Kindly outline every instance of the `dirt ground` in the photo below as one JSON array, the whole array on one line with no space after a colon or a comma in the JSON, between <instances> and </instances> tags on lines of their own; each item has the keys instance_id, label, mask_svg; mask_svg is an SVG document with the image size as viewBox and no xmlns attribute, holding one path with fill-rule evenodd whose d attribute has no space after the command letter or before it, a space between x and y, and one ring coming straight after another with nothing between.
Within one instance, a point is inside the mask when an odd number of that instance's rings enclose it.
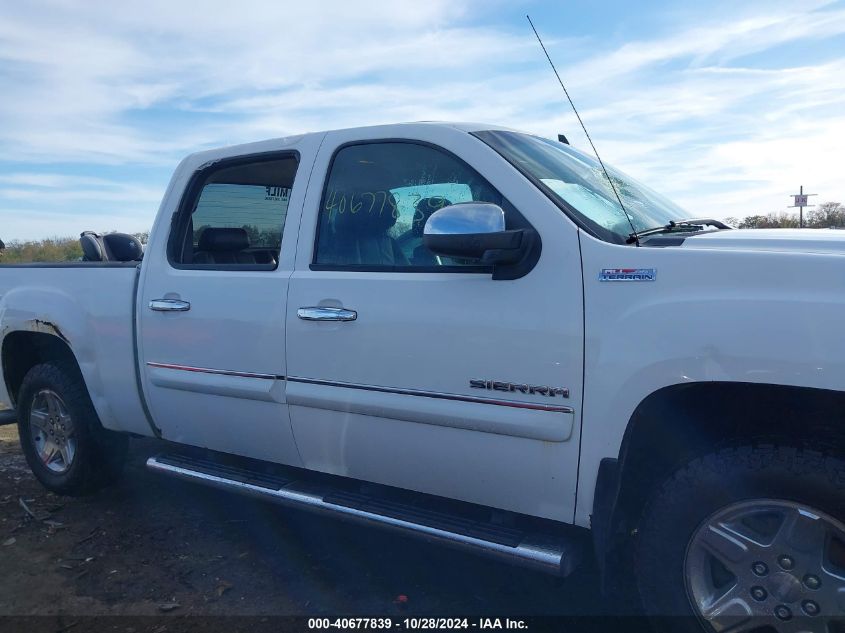
<instances>
[{"instance_id":1,"label":"dirt ground","mask_svg":"<svg viewBox=\"0 0 845 633\"><path fill-rule=\"evenodd\" d=\"M167 616L164 631L179 630L180 616L362 615L402 617L416 615L571 615L608 613L606 602L599 595L597 574L589 563L564 581L429 544L400 535L359 527L189 484L146 471L143 461L162 448L153 441L133 440L126 475L120 483L88 498L59 497L44 490L32 476L21 453L15 425L0 428L0 616L56 616L56 631L71 630L74 616Z\"/></svg>"}]
</instances>

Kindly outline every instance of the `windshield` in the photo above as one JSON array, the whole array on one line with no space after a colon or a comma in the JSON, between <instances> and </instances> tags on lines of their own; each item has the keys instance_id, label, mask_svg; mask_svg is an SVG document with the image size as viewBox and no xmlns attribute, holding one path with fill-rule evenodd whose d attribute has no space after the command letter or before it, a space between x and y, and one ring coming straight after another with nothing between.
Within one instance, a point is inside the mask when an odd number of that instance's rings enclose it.
<instances>
[{"instance_id":1,"label":"windshield","mask_svg":"<svg viewBox=\"0 0 845 633\"><path fill-rule=\"evenodd\" d=\"M475 134L533 180L556 202L563 202L581 223L602 239L624 244L633 230L597 160L565 144L522 133L503 131L484 131ZM640 231L657 227L689 217L681 207L621 172L608 166L608 171L636 230Z\"/></svg>"}]
</instances>

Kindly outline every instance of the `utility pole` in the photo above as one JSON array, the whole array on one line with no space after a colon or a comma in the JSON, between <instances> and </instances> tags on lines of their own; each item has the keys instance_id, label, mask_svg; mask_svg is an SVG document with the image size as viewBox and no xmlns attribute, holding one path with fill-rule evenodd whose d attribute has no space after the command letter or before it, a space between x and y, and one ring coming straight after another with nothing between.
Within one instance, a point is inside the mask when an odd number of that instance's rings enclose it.
<instances>
[{"instance_id":1,"label":"utility pole","mask_svg":"<svg viewBox=\"0 0 845 633\"><path fill-rule=\"evenodd\" d=\"M803 185L801 185L798 194L791 194L794 199L794 204L788 208L799 208L799 228L804 228L803 215L803 211L804 207L814 207L815 205L808 204L808 197L818 195L816 194L805 194L803 191Z\"/></svg>"}]
</instances>

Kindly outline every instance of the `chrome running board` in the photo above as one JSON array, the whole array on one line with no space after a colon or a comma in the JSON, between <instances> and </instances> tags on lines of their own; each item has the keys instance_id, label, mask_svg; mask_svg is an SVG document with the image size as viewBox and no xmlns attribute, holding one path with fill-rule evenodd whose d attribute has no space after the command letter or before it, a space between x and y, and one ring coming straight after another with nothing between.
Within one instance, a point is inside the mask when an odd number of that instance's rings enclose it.
<instances>
[{"instance_id":1,"label":"chrome running board","mask_svg":"<svg viewBox=\"0 0 845 633\"><path fill-rule=\"evenodd\" d=\"M507 527L490 522L467 519L454 514L422 509L413 504L401 503L373 495L350 491L324 483L315 483L220 463L206 459L170 454L151 457L146 461L149 469L224 490L228 490L281 504L351 521L400 531L425 539L559 576L566 576L576 567L583 549L582 539L557 531L533 532Z\"/></svg>"}]
</instances>

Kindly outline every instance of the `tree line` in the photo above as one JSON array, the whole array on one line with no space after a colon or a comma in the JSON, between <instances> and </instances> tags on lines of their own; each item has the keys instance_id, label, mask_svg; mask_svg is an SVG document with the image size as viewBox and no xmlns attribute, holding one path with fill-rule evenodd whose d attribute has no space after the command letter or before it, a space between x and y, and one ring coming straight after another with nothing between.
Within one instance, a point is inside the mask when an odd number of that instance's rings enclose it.
<instances>
[{"instance_id":1,"label":"tree line","mask_svg":"<svg viewBox=\"0 0 845 633\"><path fill-rule=\"evenodd\" d=\"M845 228L845 206L838 202L825 202L817 206L806 209L804 213L804 228ZM737 228L799 228L799 214L783 211L766 214L750 215L741 219L734 217L726 218L726 223Z\"/></svg>"},{"instance_id":2,"label":"tree line","mask_svg":"<svg viewBox=\"0 0 845 633\"><path fill-rule=\"evenodd\" d=\"M55 238L27 241L12 241L5 244L5 249L0 249L0 263L60 262L81 260L82 250L77 238ZM799 228L799 214L783 211L764 214L749 215L742 218L734 217L725 218L726 223L737 228ZM845 205L838 202L826 202L814 207L808 208L804 214L804 228L845 228ZM262 231L254 226L243 226L249 232L251 244L260 244L270 247L277 247L280 236L277 231ZM149 236L148 232L133 234L145 245Z\"/></svg>"},{"instance_id":3,"label":"tree line","mask_svg":"<svg viewBox=\"0 0 845 633\"><path fill-rule=\"evenodd\" d=\"M10 264L23 263L54 262L61 262L80 261L83 255L82 249L78 238L68 237L55 237L38 240L21 241L17 240L5 243L5 248L0 249L0 263ZM148 232L132 234L145 245L149 235Z\"/></svg>"}]
</instances>

